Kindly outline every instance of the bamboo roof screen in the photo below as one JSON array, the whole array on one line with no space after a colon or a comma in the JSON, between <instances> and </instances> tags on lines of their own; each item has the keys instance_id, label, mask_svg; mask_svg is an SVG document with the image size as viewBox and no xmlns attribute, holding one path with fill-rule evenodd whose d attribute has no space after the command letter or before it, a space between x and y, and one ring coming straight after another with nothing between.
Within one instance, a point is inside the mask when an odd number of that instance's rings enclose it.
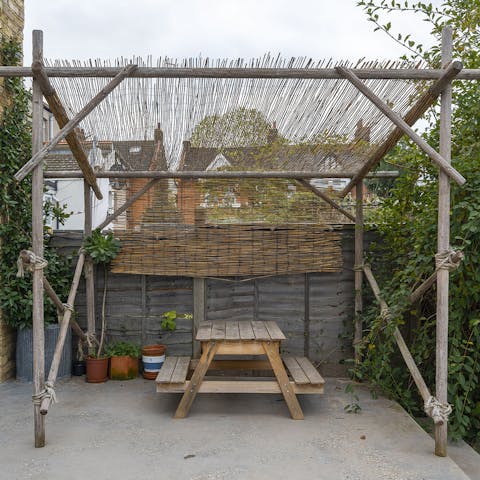
<instances>
[{"instance_id":1,"label":"bamboo roof screen","mask_svg":"<svg viewBox=\"0 0 480 480\"><path fill-rule=\"evenodd\" d=\"M332 79L200 78L133 78L124 80L81 124L87 149L92 148L92 138L111 155L110 169L207 171L212 170L252 171L259 170L334 172L358 172L378 145L390 134L394 127L387 118L346 80ZM122 251L112 264L112 271L120 273L202 276L271 275L310 272L335 272L342 268L341 238L338 232L331 229L330 225L351 222L294 179L250 179L156 180L154 186L112 224L122 243ZM156 61L156 66L163 67L309 68L331 68L337 65L359 68L412 68L411 64L403 62L360 61L356 63L324 61L315 62L305 58L287 60L269 55L249 62L220 60L214 61L199 58L180 61L164 58ZM428 82L374 79L365 83L402 117L428 86ZM50 78L71 117L107 83L108 79L83 77L69 78ZM137 178L114 182L114 210L146 186L148 179ZM53 61L49 66L112 66L110 62L97 60L84 65L79 62ZM153 66L153 59L118 59L115 67L133 63L143 66ZM46 165L53 169L54 162L50 155ZM353 214L352 204L343 207Z\"/></svg>"},{"instance_id":2,"label":"bamboo roof screen","mask_svg":"<svg viewBox=\"0 0 480 480\"><path fill-rule=\"evenodd\" d=\"M274 162L269 162L268 169L280 170L358 171L376 145L383 141L393 129L391 122L347 80L331 79L213 78L133 78L125 79L81 124L87 138L116 141L143 140L153 138L155 128L159 125L162 130L166 161L169 169L174 170L180 166L185 141L192 140L192 146L223 148L246 146L265 146L271 138L271 133L255 124L256 132L251 132L251 116L239 121L232 111L254 111L260 115L284 144L299 148L276 154ZM92 60L88 62L54 60L46 62L47 66L123 66L132 62L141 67L155 66L172 68L205 67L265 68L293 68L298 69L331 68L339 65L354 68L414 68L411 63L400 61L364 61L353 62L315 61L304 57L288 59L266 55L251 61L195 58L180 60L162 58L157 60L136 58L112 61ZM425 81L372 79L364 81L377 95L402 116L430 83ZM72 117L91 98L107 84L109 78L68 78L56 77L51 80L68 112ZM197 127L207 116L208 135ZM261 164L249 169L266 169ZM237 165L241 171L245 165Z\"/></svg>"}]
</instances>

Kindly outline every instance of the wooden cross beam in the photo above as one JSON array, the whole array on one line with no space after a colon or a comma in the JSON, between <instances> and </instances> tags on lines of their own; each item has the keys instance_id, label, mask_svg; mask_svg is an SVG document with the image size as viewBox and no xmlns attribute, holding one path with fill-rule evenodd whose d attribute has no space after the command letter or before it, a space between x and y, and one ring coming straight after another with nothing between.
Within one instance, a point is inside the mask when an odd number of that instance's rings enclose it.
<instances>
[{"instance_id":1,"label":"wooden cross beam","mask_svg":"<svg viewBox=\"0 0 480 480\"><path fill-rule=\"evenodd\" d=\"M222 68L202 67L198 68L140 67L131 76L135 78L230 78L293 79L341 79L342 77L332 68L232 68L228 67ZM403 68L359 68L353 70L358 77L364 79L427 80L438 80L444 73L443 69ZM78 67L74 66L68 67L46 67L46 72L50 78L112 78L119 72L121 67ZM0 77L32 77L33 73L31 67L11 66L0 66ZM464 69L457 80L480 80L480 69L476 69Z\"/></svg>"},{"instance_id":2,"label":"wooden cross beam","mask_svg":"<svg viewBox=\"0 0 480 480\"><path fill-rule=\"evenodd\" d=\"M445 87L454 78L462 71L462 62L458 61L453 61L443 72L442 76L419 98L411 109L405 114L404 121L411 127L433 104ZM347 195L354 186L365 178L368 174L397 143L403 135L404 131L397 127L389 135L383 143L379 145L371 157L362 167L357 174L353 176L351 180L340 194L343 197Z\"/></svg>"},{"instance_id":3,"label":"wooden cross beam","mask_svg":"<svg viewBox=\"0 0 480 480\"><path fill-rule=\"evenodd\" d=\"M335 69L349 81L366 97L386 116L430 157L433 162L446 174L458 184L463 185L466 181L464 177L455 169L454 169L449 162L434 149L418 134L414 131L402 117L395 112L369 88L353 73L347 69L339 66Z\"/></svg>"},{"instance_id":4,"label":"wooden cross beam","mask_svg":"<svg viewBox=\"0 0 480 480\"><path fill-rule=\"evenodd\" d=\"M324 178L353 178L356 174L352 172L339 171L335 172L303 171L195 171L170 171L149 170L145 171L103 171L96 174L96 178L173 178L177 179L222 178L264 178L301 179ZM82 178L81 171L44 171L44 178ZM381 172L373 172L366 175L367 178L396 178L400 175L398 171L383 171Z\"/></svg>"},{"instance_id":5,"label":"wooden cross beam","mask_svg":"<svg viewBox=\"0 0 480 480\"><path fill-rule=\"evenodd\" d=\"M119 72L112 81L111 81L89 102L64 126L50 142L36 153L13 177L18 181L23 180L42 160L59 142L63 139L92 111L121 83L123 79L131 75L137 68L137 66L130 64Z\"/></svg>"},{"instance_id":6,"label":"wooden cross beam","mask_svg":"<svg viewBox=\"0 0 480 480\"><path fill-rule=\"evenodd\" d=\"M349 213L349 212L339 205L326 194L319 189L314 186L308 181L304 179L301 179L297 181L317 196L323 200L328 204L340 212L349 219L353 222L355 222L355 216Z\"/></svg>"},{"instance_id":7,"label":"wooden cross beam","mask_svg":"<svg viewBox=\"0 0 480 480\"><path fill-rule=\"evenodd\" d=\"M46 74L45 69L41 62L35 61L32 65L32 69L34 77L37 81L50 108L60 128L68 124L69 120L67 113L48 77ZM80 168L86 181L90 185L96 196L100 201L103 197L97 183L94 172L88 161L88 160L77 133L75 129L65 136L72 153Z\"/></svg>"}]
</instances>

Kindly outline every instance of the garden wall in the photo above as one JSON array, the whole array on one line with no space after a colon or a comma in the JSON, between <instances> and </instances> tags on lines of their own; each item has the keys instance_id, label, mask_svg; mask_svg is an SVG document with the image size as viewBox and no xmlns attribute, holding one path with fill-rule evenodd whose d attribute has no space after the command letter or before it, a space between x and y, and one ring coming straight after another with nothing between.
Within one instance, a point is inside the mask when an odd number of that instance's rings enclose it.
<instances>
[{"instance_id":1,"label":"garden wall","mask_svg":"<svg viewBox=\"0 0 480 480\"><path fill-rule=\"evenodd\" d=\"M354 288L353 262L354 254L354 227L346 226L341 230L342 240L343 270L337 273L315 273L275 276L262 278L206 279L206 316L208 320L276 320L287 337L283 351L301 355L305 354L320 365L320 369L324 375L342 375L345 370L340 360L352 357L351 341L346 334L350 330L353 314ZM170 310L185 313L193 313L193 279L186 277L172 277L149 275L109 274L106 313L109 339L125 339L144 344L161 342L167 344L171 354L192 354L192 320L179 320L175 332L161 332L160 325L162 314ZM58 232L52 240L59 250L67 253L81 244L81 233ZM100 328L101 310L103 287L103 267L96 270L96 306L97 328ZM86 327L84 286L82 282L76 301L77 320L82 327Z\"/></svg>"}]
</instances>

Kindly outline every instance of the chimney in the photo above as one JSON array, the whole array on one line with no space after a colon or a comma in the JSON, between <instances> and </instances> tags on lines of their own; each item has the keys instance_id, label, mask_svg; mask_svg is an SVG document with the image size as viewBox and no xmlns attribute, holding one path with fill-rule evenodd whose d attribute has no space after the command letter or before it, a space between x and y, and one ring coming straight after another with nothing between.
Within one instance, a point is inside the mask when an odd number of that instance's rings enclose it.
<instances>
[{"instance_id":1,"label":"chimney","mask_svg":"<svg viewBox=\"0 0 480 480\"><path fill-rule=\"evenodd\" d=\"M160 124L157 124L157 128L155 128L154 133L154 143L156 144L160 143L163 144L163 132L160 127Z\"/></svg>"},{"instance_id":2,"label":"chimney","mask_svg":"<svg viewBox=\"0 0 480 480\"><path fill-rule=\"evenodd\" d=\"M363 123L363 120L361 119L357 122L354 137L354 141L357 142L361 140L362 140L368 143L370 142L370 138L371 128L365 125L364 127Z\"/></svg>"},{"instance_id":3,"label":"chimney","mask_svg":"<svg viewBox=\"0 0 480 480\"><path fill-rule=\"evenodd\" d=\"M269 130L269 131L267 135L267 142L270 143L274 143L278 137L278 130L276 126L276 122L275 121L272 123L272 127Z\"/></svg>"},{"instance_id":4,"label":"chimney","mask_svg":"<svg viewBox=\"0 0 480 480\"><path fill-rule=\"evenodd\" d=\"M75 133L76 133L78 138L81 143L85 143L86 142L86 138L84 129L77 127L75 129Z\"/></svg>"}]
</instances>

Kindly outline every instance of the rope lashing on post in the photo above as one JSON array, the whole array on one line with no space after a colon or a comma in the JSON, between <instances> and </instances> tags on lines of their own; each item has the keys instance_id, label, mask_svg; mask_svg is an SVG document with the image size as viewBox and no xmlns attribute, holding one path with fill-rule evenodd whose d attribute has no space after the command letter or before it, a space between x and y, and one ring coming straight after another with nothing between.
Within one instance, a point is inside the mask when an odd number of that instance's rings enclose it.
<instances>
[{"instance_id":1,"label":"rope lashing on post","mask_svg":"<svg viewBox=\"0 0 480 480\"><path fill-rule=\"evenodd\" d=\"M72 312L72 313L74 312L74 308L73 305L72 305L68 303L63 303L63 305L66 311L67 310L68 310Z\"/></svg>"},{"instance_id":2,"label":"rope lashing on post","mask_svg":"<svg viewBox=\"0 0 480 480\"><path fill-rule=\"evenodd\" d=\"M86 332L84 338L85 339L80 338L78 339L77 350L78 350L79 360L83 360L85 358L84 355L84 345L86 342L87 346L88 350L89 350L94 347L94 345L98 346L99 342L96 337L94 333L88 332Z\"/></svg>"},{"instance_id":3,"label":"rope lashing on post","mask_svg":"<svg viewBox=\"0 0 480 480\"><path fill-rule=\"evenodd\" d=\"M86 335L86 342L89 348L91 348L93 345L94 344L98 345L99 343L97 339L95 334L90 332L87 332Z\"/></svg>"},{"instance_id":4,"label":"rope lashing on post","mask_svg":"<svg viewBox=\"0 0 480 480\"><path fill-rule=\"evenodd\" d=\"M48 265L48 261L41 257L36 255L35 253L29 250L22 250L19 255L17 261L17 272L16 276L19 278L24 278L25 270L31 272L35 270L42 270Z\"/></svg>"},{"instance_id":5,"label":"rope lashing on post","mask_svg":"<svg viewBox=\"0 0 480 480\"><path fill-rule=\"evenodd\" d=\"M353 270L354 272L361 271L363 272L364 264L353 265Z\"/></svg>"},{"instance_id":6,"label":"rope lashing on post","mask_svg":"<svg viewBox=\"0 0 480 480\"><path fill-rule=\"evenodd\" d=\"M437 400L434 396L430 396L424 404L424 410L427 415L433 419L434 423L439 425L443 424L448 421L449 416L452 411L452 407L449 403L443 404Z\"/></svg>"},{"instance_id":7,"label":"rope lashing on post","mask_svg":"<svg viewBox=\"0 0 480 480\"><path fill-rule=\"evenodd\" d=\"M382 320L382 322L387 323L391 320L390 310L388 309L381 309L380 313L380 317Z\"/></svg>"},{"instance_id":8,"label":"rope lashing on post","mask_svg":"<svg viewBox=\"0 0 480 480\"><path fill-rule=\"evenodd\" d=\"M435 254L436 270L447 270L451 272L457 269L464 257L463 252L454 250L450 247L449 249L442 252Z\"/></svg>"},{"instance_id":9,"label":"rope lashing on post","mask_svg":"<svg viewBox=\"0 0 480 480\"><path fill-rule=\"evenodd\" d=\"M32 398L34 405L41 405L42 401L46 398L50 398L52 403L58 403L58 402L54 388L53 384L52 383L47 381L45 384L45 388L40 392L37 394L32 395Z\"/></svg>"}]
</instances>

